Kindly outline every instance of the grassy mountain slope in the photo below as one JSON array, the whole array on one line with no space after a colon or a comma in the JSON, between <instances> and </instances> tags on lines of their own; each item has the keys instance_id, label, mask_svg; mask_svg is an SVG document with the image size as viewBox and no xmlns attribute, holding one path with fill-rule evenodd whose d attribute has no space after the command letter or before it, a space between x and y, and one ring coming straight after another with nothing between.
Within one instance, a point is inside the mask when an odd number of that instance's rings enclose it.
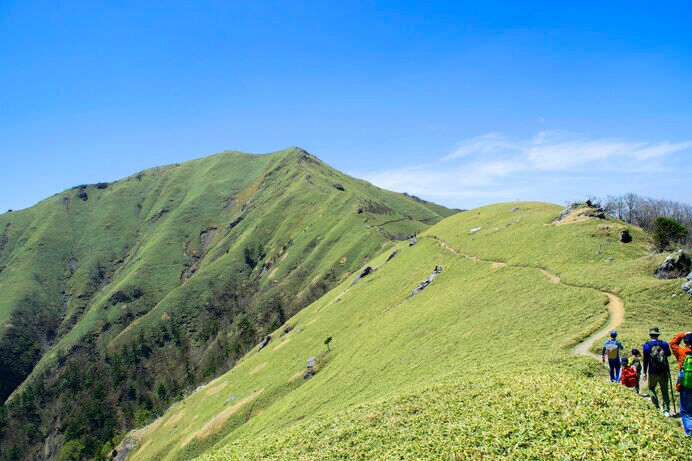
<instances>
[{"instance_id":1,"label":"grassy mountain slope","mask_svg":"<svg viewBox=\"0 0 692 461\"><path fill-rule=\"evenodd\" d=\"M692 303L688 297L670 296L680 290L676 281L660 281L651 274L663 256L648 254L649 239L641 230L629 227L635 242L623 245L618 240L621 221L589 219L553 224L560 210L557 206L535 203L493 205L453 216L425 231L416 245L399 244L397 255L387 262L389 250L370 263L377 271L352 286L353 277L286 322L293 329L261 351L250 351L238 365L174 407L154 423L129 436L140 441L129 460L182 459L336 459L637 459L647 457L685 460L691 446L675 426L654 411L650 403L627 390L604 382L604 370L593 359L573 356L571 348L607 321L607 291L623 298L627 314L620 335L626 347L640 346L650 323L658 323L667 337L685 327ZM425 290L410 298L411 292L437 265L444 269ZM303 380L307 358L317 357L317 375ZM329 352L323 341L333 336Z\"/></svg>"},{"instance_id":2,"label":"grassy mountain slope","mask_svg":"<svg viewBox=\"0 0 692 461\"><path fill-rule=\"evenodd\" d=\"M2 411L7 423L1 432L7 447L27 445L40 450L48 458L67 440L78 440L89 454L125 426L147 420L200 380L218 374L254 345L265 332L274 329L395 241L428 227L454 211L380 189L337 172L303 150L293 148L265 156L228 152L189 162L152 169L115 183L76 187L55 196L29 209L0 215L0 229L5 229L0 259L0 372L3 377L2 400L15 391Z\"/></svg>"}]
</instances>

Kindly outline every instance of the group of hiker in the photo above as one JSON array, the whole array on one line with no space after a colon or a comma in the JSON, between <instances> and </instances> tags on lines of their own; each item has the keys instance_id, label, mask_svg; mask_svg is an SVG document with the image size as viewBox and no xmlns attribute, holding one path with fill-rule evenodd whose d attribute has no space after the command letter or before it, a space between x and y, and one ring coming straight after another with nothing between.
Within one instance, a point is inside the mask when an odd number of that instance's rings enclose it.
<instances>
[{"instance_id":1,"label":"group of hiker","mask_svg":"<svg viewBox=\"0 0 692 461\"><path fill-rule=\"evenodd\" d=\"M608 362L611 382L619 383L633 389L639 394L639 386L642 379L648 383L648 393L654 406L663 412L666 417L678 416L675 412L670 412L671 396L673 385L673 378L667 358L674 354L677 362L675 389L679 392L680 414L684 430L687 435L692 436L692 332L682 332L678 334L668 342L659 339L660 331L658 327L650 327L649 332L650 340L643 344L642 352L635 348L631 350L631 357L620 356L620 351L624 349L622 343L617 339L617 331L611 331L609 340L605 341L602 351L602 363ZM663 406L661 408L657 392L660 387Z\"/></svg>"}]
</instances>

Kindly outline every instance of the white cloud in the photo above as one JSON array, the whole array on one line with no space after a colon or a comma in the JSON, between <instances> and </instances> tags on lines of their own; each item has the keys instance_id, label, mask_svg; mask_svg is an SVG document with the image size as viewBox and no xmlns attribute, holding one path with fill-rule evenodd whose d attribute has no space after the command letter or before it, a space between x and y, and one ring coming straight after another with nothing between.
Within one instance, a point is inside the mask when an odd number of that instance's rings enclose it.
<instances>
[{"instance_id":1,"label":"white cloud","mask_svg":"<svg viewBox=\"0 0 692 461\"><path fill-rule=\"evenodd\" d=\"M499 133L491 133L464 141L450 154L430 163L368 174L365 179L384 188L411 193L449 204L450 199L458 201L453 206L465 206L463 202L471 199L475 204L543 197L542 200L557 202L578 197L561 197L560 188L570 183L570 193L574 192L575 183L590 187L609 181L623 181L623 192L630 191L634 175L645 176L666 170L665 161L670 155L692 149L692 141L651 143L609 138L592 139L555 131L542 131L527 140L513 140ZM592 193L594 190L583 190L582 194Z\"/></svg>"}]
</instances>

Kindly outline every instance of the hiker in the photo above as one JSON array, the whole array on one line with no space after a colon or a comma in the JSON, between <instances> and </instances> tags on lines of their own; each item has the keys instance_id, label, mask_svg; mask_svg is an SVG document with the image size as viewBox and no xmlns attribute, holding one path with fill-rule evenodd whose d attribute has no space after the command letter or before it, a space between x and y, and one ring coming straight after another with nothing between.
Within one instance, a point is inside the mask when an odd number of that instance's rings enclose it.
<instances>
[{"instance_id":1,"label":"hiker","mask_svg":"<svg viewBox=\"0 0 692 461\"><path fill-rule=\"evenodd\" d=\"M619 355L619 351L623 349L623 345L618 341L616 339L618 333L614 330L610 332L611 339L605 341L602 351L602 363L605 363L605 358L607 354L610 374L610 381L614 383L619 382L620 374L620 368L621 364Z\"/></svg>"},{"instance_id":2,"label":"hiker","mask_svg":"<svg viewBox=\"0 0 692 461\"><path fill-rule=\"evenodd\" d=\"M643 345L643 356L644 360L643 369L644 380L648 379L649 394L652 402L657 409L660 409L659 402L656 392L656 388L660 385L663 403L663 412L666 417L671 416L670 409L670 402L668 385L670 372L668 362L668 358L671 354L670 348L667 342L658 339L660 332L658 327L651 327L649 330L650 341Z\"/></svg>"},{"instance_id":3,"label":"hiker","mask_svg":"<svg viewBox=\"0 0 692 461\"><path fill-rule=\"evenodd\" d=\"M670 348L678 361L679 367L679 371L676 389L680 394L680 412L682 424L686 435L692 436L692 332L677 334L670 342ZM679 345L683 339L685 343L685 348Z\"/></svg>"},{"instance_id":4,"label":"hiker","mask_svg":"<svg viewBox=\"0 0 692 461\"><path fill-rule=\"evenodd\" d=\"M640 392L640 384L642 368L640 351L634 347L631 351L632 357L630 358L629 365L633 367L636 371L637 375L637 381L635 390L638 395Z\"/></svg>"},{"instance_id":5,"label":"hiker","mask_svg":"<svg viewBox=\"0 0 692 461\"><path fill-rule=\"evenodd\" d=\"M631 389L636 389L638 386L638 378L637 373L635 368L629 365L629 360L625 355L621 359L621 384Z\"/></svg>"}]
</instances>

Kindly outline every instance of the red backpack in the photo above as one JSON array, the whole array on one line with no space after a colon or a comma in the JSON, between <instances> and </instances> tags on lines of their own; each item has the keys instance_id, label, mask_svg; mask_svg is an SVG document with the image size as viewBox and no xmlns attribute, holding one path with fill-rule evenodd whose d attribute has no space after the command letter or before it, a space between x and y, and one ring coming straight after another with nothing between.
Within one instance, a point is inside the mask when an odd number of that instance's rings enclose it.
<instances>
[{"instance_id":1,"label":"red backpack","mask_svg":"<svg viewBox=\"0 0 692 461\"><path fill-rule=\"evenodd\" d=\"M636 371L633 367L623 367L621 373L621 378L622 384L629 388L634 388L637 384L638 377Z\"/></svg>"}]
</instances>

